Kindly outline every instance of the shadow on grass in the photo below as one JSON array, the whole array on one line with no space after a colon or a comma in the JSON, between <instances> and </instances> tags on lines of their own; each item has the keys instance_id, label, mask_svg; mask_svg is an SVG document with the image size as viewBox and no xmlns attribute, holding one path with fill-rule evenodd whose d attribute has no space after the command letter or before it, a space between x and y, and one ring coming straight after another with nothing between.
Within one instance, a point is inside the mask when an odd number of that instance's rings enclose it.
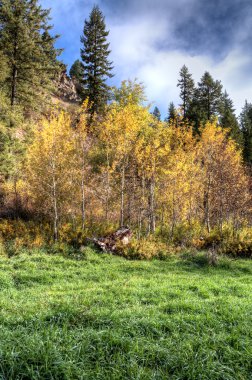
<instances>
[{"instance_id":1,"label":"shadow on grass","mask_svg":"<svg viewBox=\"0 0 252 380\"><path fill-rule=\"evenodd\" d=\"M216 265L210 265L206 252L199 252L195 253L187 252L175 257L173 257L161 262L157 261L155 263L155 269L164 272L168 271L175 272L181 271L185 272L196 273L203 275L208 275L216 273L216 274L220 273L227 272L229 276L241 276L248 275L252 274L252 261L248 259L238 259L232 258L225 256L220 256L218 257Z\"/></svg>"}]
</instances>

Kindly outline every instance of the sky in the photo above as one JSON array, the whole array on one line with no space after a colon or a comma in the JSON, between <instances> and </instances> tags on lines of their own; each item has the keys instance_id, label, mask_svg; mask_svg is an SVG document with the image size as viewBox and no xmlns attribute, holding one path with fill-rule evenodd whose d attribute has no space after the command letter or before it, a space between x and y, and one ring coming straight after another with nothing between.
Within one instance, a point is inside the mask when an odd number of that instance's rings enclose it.
<instances>
[{"instance_id":1,"label":"sky","mask_svg":"<svg viewBox=\"0 0 252 380\"><path fill-rule=\"evenodd\" d=\"M107 28L110 32L108 39L111 51L110 57L114 66L114 77L108 84L119 86L122 80L136 78L145 85L148 100L153 106L158 106L164 119L167 113L168 104L173 101L178 106L180 102L177 84L180 69L185 63L197 84L205 71L209 71L214 78L220 80L234 102L236 113L240 113L246 99L252 103L252 0L95 0L39 0L44 8L51 8L51 21L54 26L53 31L61 36L57 43L58 47L65 48L61 58L70 68L73 62L80 57L80 36L83 30L84 20L88 18L93 6L98 5L104 14Z\"/></svg>"}]
</instances>

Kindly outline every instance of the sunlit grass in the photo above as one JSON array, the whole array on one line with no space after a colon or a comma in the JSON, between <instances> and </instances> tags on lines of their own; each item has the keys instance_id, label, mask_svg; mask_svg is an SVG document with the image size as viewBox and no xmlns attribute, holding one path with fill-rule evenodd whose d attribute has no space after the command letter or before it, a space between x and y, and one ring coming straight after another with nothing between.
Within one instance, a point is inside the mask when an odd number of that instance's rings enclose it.
<instances>
[{"instance_id":1,"label":"sunlit grass","mask_svg":"<svg viewBox=\"0 0 252 380\"><path fill-rule=\"evenodd\" d=\"M58 255L51 256L44 253L24 254L8 259L0 258L0 379L148 379L252 379L252 261L221 259L217 267L209 267L203 257L176 259L172 258L167 261L129 261L109 255L100 255L88 249L82 260L67 259Z\"/></svg>"}]
</instances>

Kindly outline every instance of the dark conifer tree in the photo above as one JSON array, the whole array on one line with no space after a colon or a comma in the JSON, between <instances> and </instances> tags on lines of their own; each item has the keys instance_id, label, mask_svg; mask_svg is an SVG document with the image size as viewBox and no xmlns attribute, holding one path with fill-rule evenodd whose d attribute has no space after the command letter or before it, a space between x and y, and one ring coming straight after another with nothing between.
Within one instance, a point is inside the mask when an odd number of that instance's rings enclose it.
<instances>
[{"instance_id":1,"label":"dark conifer tree","mask_svg":"<svg viewBox=\"0 0 252 380\"><path fill-rule=\"evenodd\" d=\"M159 109L156 105L153 112L153 116L159 121L161 120L161 114Z\"/></svg>"},{"instance_id":2,"label":"dark conifer tree","mask_svg":"<svg viewBox=\"0 0 252 380\"><path fill-rule=\"evenodd\" d=\"M70 76L74 83L76 88L77 92L81 98L84 98L83 82L84 70L83 66L80 60L76 60L71 67L69 72Z\"/></svg>"},{"instance_id":3,"label":"dark conifer tree","mask_svg":"<svg viewBox=\"0 0 252 380\"><path fill-rule=\"evenodd\" d=\"M184 118L188 117L188 113L193 99L195 88L194 79L193 81L192 76L189 72L188 68L185 65L181 68L180 73L180 77L178 81L177 87L181 88L180 89L180 97L182 101L183 102L179 105L182 109L183 116Z\"/></svg>"},{"instance_id":4,"label":"dark conifer tree","mask_svg":"<svg viewBox=\"0 0 252 380\"><path fill-rule=\"evenodd\" d=\"M193 124L195 133L199 133L199 129L201 125L204 125L207 121L211 120L215 117L219 117L222 101L222 85L220 81L215 81L209 73L205 72L200 81L197 88L195 89L193 98L188 111L188 117L189 121Z\"/></svg>"},{"instance_id":5,"label":"dark conifer tree","mask_svg":"<svg viewBox=\"0 0 252 380\"><path fill-rule=\"evenodd\" d=\"M71 67L69 73L71 78L74 79L75 79L81 82L83 78L83 66L80 60L79 59L75 61Z\"/></svg>"},{"instance_id":6,"label":"dark conifer tree","mask_svg":"<svg viewBox=\"0 0 252 380\"><path fill-rule=\"evenodd\" d=\"M226 91L225 91L223 95L220 110L220 116L219 120L220 124L223 128L229 128L230 132L229 135L241 145L242 143L242 136L238 121L236 117L234 108L233 103Z\"/></svg>"},{"instance_id":7,"label":"dark conifer tree","mask_svg":"<svg viewBox=\"0 0 252 380\"><path fill-rule=\"evenodd\" d=\"M211 120L213 116L218 116L220 110L222 97L222 86L221 82L217 80L215 81L209 73L206 71L198 84L197 94L196 92L198 106L201 120L204 122L205 121Z\"/></svg>"},{"instance_id":8,"label":"dark conifer tree","mask_svg":"<svg viewBox=\"0 0 252 380\"><path fill-rule=\"evenodd\" d=\"M48 23L50 11L42 9L37 0L2 0L0 11L0 50L6 59L8 67L8 72L4 84L6 92L12 106L17 104L23 106L27 109L33 109L41 105L42 101L41 97L47 93L51 84L51 80L58 69L57 57L61 51L54 48L54 43L58 36L52 37L48 31L52 28Z\"/></svg>"},{"instance_id":9,"label":"dark conifer tree","mask_svg":"<svg viewBox=\"0 0 252 380\"><path fill-rule=\"evenodd\" d=\"M166 119L165 117L165 121L169 123L169 122L173 122L176 121L177 117L177 112L175 106L173 102L170 102L168 108L168 113Z\"/></svg>"},{"instance_id":10,"label":"dark conifer tree","mask_svg":"<svg viewBox=\"0 0 252 380\"><path fill-rule=\"evenodd\" d=\"M106 82L107 79L113 76L111 72L113 68L112 65L108 58L110 53L109 46L107 39L109 33L106 29L105 20L104 16L98 6L94 6L90 15L89 20L85 20L83 35L81 37L81 42L83 43L83 47L81 50L81 55L84 71L83 81L85 96L89 98L91 113L100 112L103 110L105 105L109 99L110 93L110 89Z\"/></svg>"},{"instance_id":11,"label":"dark conifer tree","mask_svg":"<svg viewBox=\"0 0 252 380\"><path fill-rule=\"evenodd\" d=\"M243 151L244 159L248 164L252 165L252 104L246 101L244 106L240 115L240 123L243 139L244 148Z\"/></svg>"}]
</instances>

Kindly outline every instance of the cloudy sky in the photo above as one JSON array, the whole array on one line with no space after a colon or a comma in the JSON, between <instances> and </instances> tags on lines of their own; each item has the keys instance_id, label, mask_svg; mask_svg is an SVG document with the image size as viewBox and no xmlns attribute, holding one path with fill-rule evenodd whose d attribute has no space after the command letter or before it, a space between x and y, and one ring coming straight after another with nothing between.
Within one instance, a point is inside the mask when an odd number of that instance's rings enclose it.
<instances>
[{"instance_id":1,"label":"cloudy sky","mask_svg":"<svg viewBox=\"0 0 252 380\"><path fill-rule=\"evenodd\" d=\"M179 101L179 92L176 85L179 71L183 64L187 65L197 83L205 70L209 71L215 79L220 79L223 85L233 100L238 114L245 100L252 101L252 0L100 0L96 0L95 4L99 5L106 18L106 25L110 31L109 40L112 52L111 57L114 63L114 77L111 84L117 85L124 79L132 79L137 78L145 84L149 101L158 106L165 118L168 104L172 101L177 105ZM69 66L79 57L80 41L84 21L88 16L94 4L94 0L40 0L44 8L51 8L51 14L55 32L62 35L57 45L65 49L61 59Z\"/></svg>"}]
</instances>

